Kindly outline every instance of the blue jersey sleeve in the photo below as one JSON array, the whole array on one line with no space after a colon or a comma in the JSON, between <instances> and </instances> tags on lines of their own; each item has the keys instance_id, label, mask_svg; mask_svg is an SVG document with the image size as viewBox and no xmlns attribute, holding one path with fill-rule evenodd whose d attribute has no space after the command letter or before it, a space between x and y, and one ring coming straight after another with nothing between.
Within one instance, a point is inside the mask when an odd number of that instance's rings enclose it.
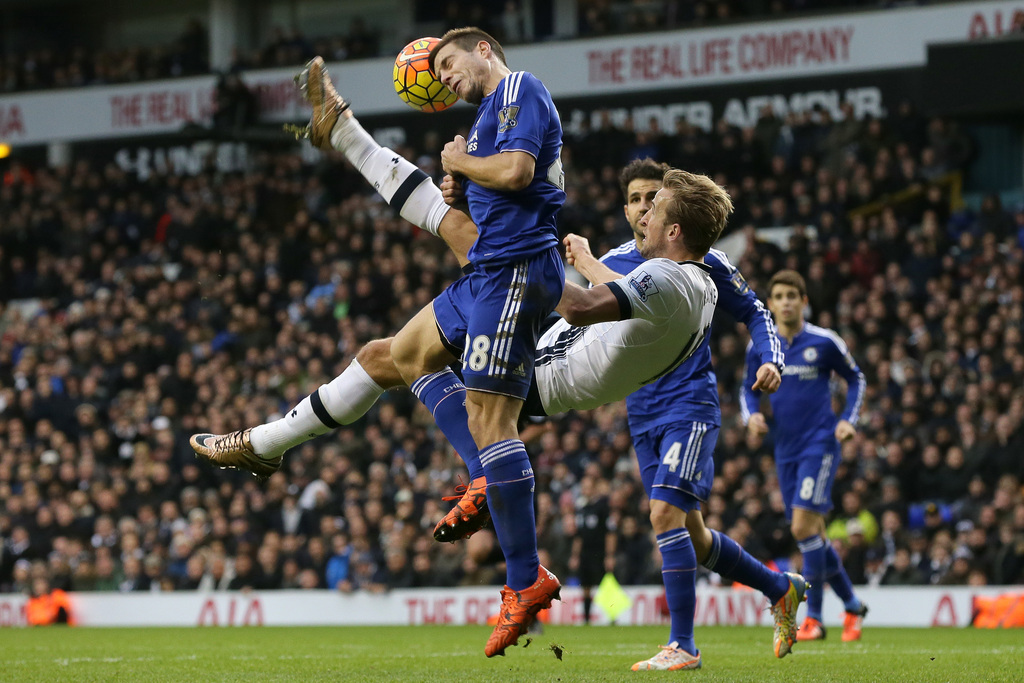
<instances>
[{"instance_id":1,"label":"blue jersey sleeve","mask_svg":"<svg viewBox=\"0 0 1024 683\"><path fill-rule=\"evenodd\" d=\"M866 379L845 343L838 335L833 332L828 336L831 341L829 358L831 369L844 378L848 385L845 408L839 418L856 426L866 389Z\"/></svg>"},{"instance_id":2,"label":"blue jersey sleeve","mask_svg":"<svg viewBox=\"0 0 1024 683\"><path fill-rule=\"evenodd\" d=\"M756 380L756 373L761 364L753 343L748 343L744 378L741 389L740 404L741 414L744 424L748 423L751 414L760 412L760 391L755 391L751 389Z\"/></svg>"},{"instance_id":3,"label":"blue jersey sleeve","mask_svg":"<svg viewBox=\"0 0 1024 683\"><path fill-rule=\"evenodd\" d=\"M777 333L776 327L770 313L751 289L738 269L732 265L725 253L713 248L705 257L705 262L712 267L711 276L719 291L719 306L745 325L750 333L755 359L752 363L748 353L748 364L754 365L754 371L767 362L775 363L781 373L785 366L785 358Z\"/></svg>"},{"instance_id":4,"label":"blue jersey sleeve","mask_svg":"<svg viewBox=\"0 0 1024 683\"><path fill-rule=\"evenodd\" d=\"M495 145L496 152L517 151L525 151L535 158L539 157L548 127L553 116L558 118L548 91L536 77L527 72L514 72L507 77L502 92L496 94L502 98L498 110L498 124Z\"/></svg>"}]
</instances>

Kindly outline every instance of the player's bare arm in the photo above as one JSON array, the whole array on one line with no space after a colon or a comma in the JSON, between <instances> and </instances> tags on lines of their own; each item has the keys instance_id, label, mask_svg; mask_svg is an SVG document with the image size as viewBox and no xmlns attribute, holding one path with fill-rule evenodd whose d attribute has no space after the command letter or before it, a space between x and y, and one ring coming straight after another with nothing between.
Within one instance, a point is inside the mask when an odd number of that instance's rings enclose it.
<instances>
[{"instance_id":1,"label":"player's bare arm","mask_svg":"<svg viewBox=\"0 0 1024 683\"><path fill-rule=\"evenodd\" d=\"M460 268L469 264L468 253L478 236L478 230L468 213L456 208L451 208L438 227L438 234L457 258Z\"/></svg>"},{"instance_id":2,"label":"player's bare arm","mask_svg":"<svg viewBox=\"0 0 1024 683\"><path fill-rule=\"evenodd\" d=\"M608 267L594 256L590 248L589 241L585 238L575 234L569 234L564 238L563 243L566 248L566 257L569 264L575 267L578 272L594 285L603 284L620 278L623 274L618 273Z\"/></svg>"},{"instance_id":3,"label":"player's bare arm","mask_svg":"<svg viewBox=\"0 0 1024 683\"><path fill-rule=\"evenodd\" d=\"M627 319L629 315L623 311L622 305L609 286L604 284L596 286L590 289L586 289L567 281L561 298L556 310L566 321L575 326L584 326L602 322L611 322Z\"/></svg>"},{"instance_id":4,"label":"player's bare arm","mask_svg":"<svg viewBox=\"0 0 1024 683\"><path fill-rule=\"evenodd\" d=\"M441 155L442 169L450 175L462 175L483 187L501 191L518 191L526 188L532 181L535 169L535 158L525 151L509 151L483 157L473 156L468 153L466 139L460 135L445 145Z\"/></svg>"}]
</instances>

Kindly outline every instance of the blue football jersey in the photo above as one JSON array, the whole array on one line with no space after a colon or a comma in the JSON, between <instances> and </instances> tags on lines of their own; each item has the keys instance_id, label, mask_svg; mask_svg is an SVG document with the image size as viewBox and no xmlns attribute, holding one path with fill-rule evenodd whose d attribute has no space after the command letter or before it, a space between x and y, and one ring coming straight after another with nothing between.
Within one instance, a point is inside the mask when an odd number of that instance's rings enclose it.
<instances>
[{"instance_id":1,"label":"blue football jersey","mask_svg":"<svg viewBox=\"0 0 1024 683\"><path fill-rule=\"evenodd\" d=\"M685 420L719 425L721 420L716 376L712 367L709 334L691 357L670 373L636 391L626 398L629 424L632 433L639 434L658 426ZM711 269L710 274L719 291L718 308L723 309L748 327L761 363L774 362L782 369L784 365L784 357L771 315L752 291L738 270L732 265L724 252L712 248L704 260ZM636 247L634 239L606 253L600 260L614 271L628 273L645 260Z\"/></svg>"},{"instance_id":2,"label":"blue football jersey","mask_svg":"<svg viewBox=\"0 0 1024 683\"><path fill-rule=\"evenodd\" d=\"M471 215L479 229L479 237L468 253L472 263L506 263L518 261L559 244L555 218L565 199L563 174L560 159L562 129L558 113L547 89L535 76L526 72L514 72L505 77L494 91L484 98L467 141L467 152L473 156L486 157L503 152L523 151L536 158L533 182L521 191L511 192L488 189L468 180L463 184Z\"/></svg>"},{"instance_id":3,"label":"blue football jersey","mask_svg":"<svg viewBox=\"0 0 1024 683\"><path fill-rule=\"evenodd\" d=\"M806 323L790 342L784 338L779 338L787 361L780 389L769 397L772 408L776 461L795 460L805 453L821 455L820 449L835 441L834 433L839 418L856 424L866 388L865 378L842 339L834 331ZM748 420L750 413L759 412L760 393L749 390L756 370L754 351L748 345L746 378L741 404L744 421ZM847 380L848 386L845 408L840 416L836 416L832 409L830 382L833 371Z\"/></svg>"}]
</instances>

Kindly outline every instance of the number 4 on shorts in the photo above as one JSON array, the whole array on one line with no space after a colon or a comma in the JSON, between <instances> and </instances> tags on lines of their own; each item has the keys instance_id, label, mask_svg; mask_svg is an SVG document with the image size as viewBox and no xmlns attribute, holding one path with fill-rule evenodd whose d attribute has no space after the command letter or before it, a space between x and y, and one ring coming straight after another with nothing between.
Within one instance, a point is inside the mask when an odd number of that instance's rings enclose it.
<instances>
[{"instance_id":1,"label":"number 4 on shorts","mask_svg":"<svg viewBox=\"0 0 1024 683\"><path fill-rule=\"evenodd\" d=\"M670 472L675 473L679 465L680 461L679 455L680 455L682 445L681 442L675 442L666 453L663 459L663 464L668 465Z\"/></svg>"}]
</instances>

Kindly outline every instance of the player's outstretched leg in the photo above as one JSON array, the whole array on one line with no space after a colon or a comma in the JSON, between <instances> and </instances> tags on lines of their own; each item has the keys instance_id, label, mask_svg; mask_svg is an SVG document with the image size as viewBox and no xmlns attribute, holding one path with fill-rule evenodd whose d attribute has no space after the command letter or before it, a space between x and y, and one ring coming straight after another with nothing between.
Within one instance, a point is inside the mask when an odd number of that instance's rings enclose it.
<instances>
[{"instance_id":1,"label":"player's outstretched leg","mask_svg":"<svg viewBox=\"0 0 1024 683\"><path fill-rule=\"evenodd\" d=\"M804 601L808 585L801 575L794 573L785 573L790 583L787 592L772 605L771 610L774 621L774 637L773 642L775 657L784 658L791 650L797 638L796 616L799 605Z\"/></svg>"},{"instance_id":2,"label":"player's outstretched leg","mask_svg":"<svg viewBox=\"0 0 1024 683\"><path fill-rule=\"evenodd\" d=\"M503 656L507 647L516 645L519 637L527 631L539 611L549 608L553 600L559 599L561 584L555 575L542 566L539 566L537 580L531 586L516 592L507 585L501 590L502 601L496 626L485 646L486 657Z\"/></svg>"},{"instance_id":3,"label":"player's outstretched leg","mask_svg":"<svg viewBox=\"0 0 1024 683\"><path fill-rule=\"evenodd\" d=\"M350 424L362 417L385 391L379 382L390 388L402 384L390 360L390 341L376 340L365 345L358 355L340 375L302 400L280 419L251 428L222 435L205 433L192 435L190 444L198 457L222 468L234 468L254 474L262 483L281 467L284 453L291 448L346 424ZM364 362L376 376L371 376L364 367Z\"/></svg>"},{"instance_id":4,"label":"player's outstretched leg","mask_svg":"<svg viewBox=\"0 0 1024 683\"><path fill-rule=\"evenodd\" d=\"M191 435L190 444L197 456L222 469L232 468L250 472L262 483L280 468L282 461L282 455L266 458L257 455L251 444L251 428L222 435L204 433Z\"/></svg>"},{"instance_id":5,"label":"player's outstretched leg","mask_svg":"<svg viewBox=\"0 0 1024 683\"><path fill-rule=\"evenodd\" d=\"M704 567L719 574L725 579L745 585L760 591L769 599L775 621L775 632L773 642L773 652L780 658L789 653L796 636L796 608L805 598L808 583L799 574L784 574L771 569L745 551L739 544L721 532L706 529L700 510L692 510L687 515L686 522L700 562ZM799 586L795 588L794 577L799 579ZM794 593L800 597L796 602Z\"/></svg>"},{"instance_id":6,"label":"player's outstretched leg","mask_svg":"<svg viewBox=\"0 0 1024 683\"><path fill-rule=\"evenodd\" d=\"M301 92L313 109L310 124L303 128L287 127L299 137L308 138L317 148L341 151L349 161L390 205L406 220L436 236L449 207L445 204L440 190L424 172L392 150L381 146L363 129L342 96L338 93L321 58L316 56L296 78Z\"/></svg>"},{"instance_id":7,"label":"player's outstretched leg","mask_svg":"<svg viewBox=\"0 0 1024 683\"><path fill-rule=\"evenodd\" d=\"M312 116L307 128L288 128L299 137L308 137L314 146L325 149L329 148L331 134L340 116L349 106L336 90L329 76L323 59L319 55L308 62L303 70L294 78L304 97L313 107Z\"/></svg>"}]
</instances>

